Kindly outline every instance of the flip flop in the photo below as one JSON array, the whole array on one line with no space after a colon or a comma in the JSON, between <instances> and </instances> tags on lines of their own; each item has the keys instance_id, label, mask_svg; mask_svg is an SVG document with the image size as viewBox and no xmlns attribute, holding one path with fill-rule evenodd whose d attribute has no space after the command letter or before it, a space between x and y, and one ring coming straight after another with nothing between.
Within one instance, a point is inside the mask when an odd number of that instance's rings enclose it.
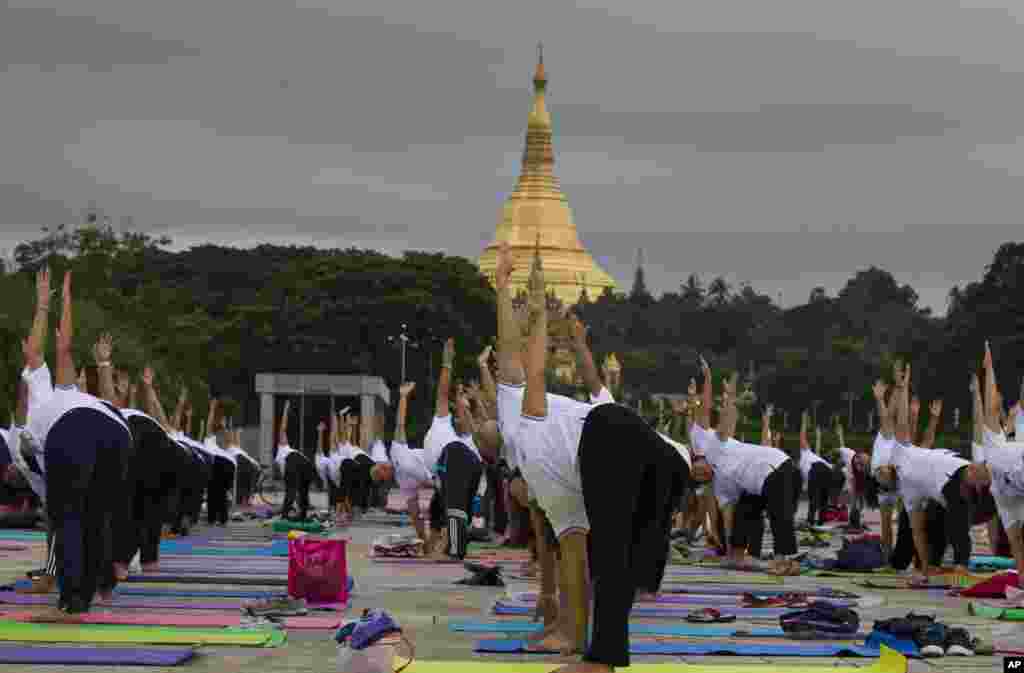
<instances>
[{"instance_id":1,"label":"flip flop","mask_svg":"<svg viewBox=\"0 0 1024 673\"><path fill-rule=\"evenodd\" d=\"M713 608L705 608L692 611L686 615L686 621L693 623L703 623L708 624L732 622L736 620L736 615L725 615Z\"/></svg>"}]
</instances>

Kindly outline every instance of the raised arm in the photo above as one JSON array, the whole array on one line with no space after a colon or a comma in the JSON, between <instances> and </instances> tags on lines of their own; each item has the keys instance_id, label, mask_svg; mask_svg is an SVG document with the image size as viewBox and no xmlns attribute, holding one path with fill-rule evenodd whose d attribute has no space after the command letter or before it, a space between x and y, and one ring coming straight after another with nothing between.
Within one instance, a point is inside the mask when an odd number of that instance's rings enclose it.
<instances>
[{"instance_id":1,"label":"raised arm","mask_svg":"<svg viewBox=\"0 0 1024 673\"><path fill-rule=\"evenodd\" d=\"M940 421L943 404L943 400L939 399L931 402L929 406L929 418L928 425L923 435L919 446L926 448L932 448L936 439L937 429Z\"/></svg>"},{"instance_id":2,"label":"raised arm","mask_svg":"<svg viewBox=\"0 0 1024 673\"><path fill-rule=\"evenodd\" d=\"M906 443L910 442L909 423L909 390L910 367L901 371L899 363L895 369L896 390L890 403L896 405L895 414L895 429L897 442Z\"/></svg>"},{"instance_id":3,"label":"raised arm","mask_svg":"<svg viewBox=\"0 0 1024 673\"><path fill-rule=\"evenodd\" d=\"M811 448L807 432L810 421L810 414L805 409L801 415L801 426L799 435L800 449L802 450Z\"/></svg>"},{"instance_id":4,"label":"raised arm","mask_svg":"<svg viewBox=\"0 0 1024 673\"><path fill-rule=\"evenodd\" d=\"M910 440L912 444L920 446L919 442L921 438L919 420L921 402L919 398L915 395L911 395L909 406L909 432Z\"/></svg>"},{"instance_id":5,"label":"raised arm","mask_svg":"<svg viewBox=\"0 0 1024 673\"><path fill-rule=\"evenodd\" d=\"M315 454L321 454L324 452L325 442L325 438L328 426L325 422L321 421L317 427L317 449Z\"/></svg>"},{"instance_id":6,"label":"raised arm","mask_svg":"<svg viewBox=\"0 0 1024 673\"><path fill-rule=\"evenodd\" d=\"M720 442L725 443L733 436L738 416L734 396L735 382L734 378L723 382L722 404L719 413L717 432L718 438Z\"/></svg>"},{"instance_id":7,"label":"raised arm","mask_svg":"<svg viewBox=\"0 0 1024 673\"><path fill-rule=\"evenodd\" d=\"M284 406L279 426L278 439L278 446L285 446L289 445L287 431L290 406L290 400L286 400Z\"/></svg>"},{"instance_id":8,"label":"raised arm","mask_svg":"<svg viewBox=\"0 0 1024 673\"><path fill-rule=\"evenodd\" d=\"M546 379L546 370L548 343L547 322L547 299L544 274L539 249L539 236L538 248L535 254L528 283L528 319L530 327L528 338L526 358L526 383L523 400L522 413L526 416L542 418L547 416Z\"/></svg>"},{"instance_id":9,"label":"raised arm","mask_svg":"<svg viewBox=\"0 0 1024 673\"><path fill-rule=\"evenodd\" d=\"M394 436L394 442L407 443L406 434L406 422L408 403L408 399L415 387L415 383L411 382L407 382L400 385Z\"/></svg>"},{"instance_id":10,"label":"raised arm","mask_svg":"<svg viewBox=\"0 0 1024 673\"><path fill-rule=\"evenodd\" d=\"M51 296L49 270L44 267L36 274L36 306L31 330L24 347L27 369L32 372L42 367L45 362L44 358L46 338L48 330L49 304Z\"/></svg>"},{"instance_id":11,"label":"raised arm","mask_svg":"<svg viewBox=\"0 0 1024 673\"><path fill-rule=\"evenodd\" d=\"M450 412L450 396L451 374L455 355L454 338L448 338L445 343L444 349L442 355L442 362L437 389L435 407L435 417L442 418L449 416Z\"/></svg>"},{"instance_id":12,"label":"raised arm","mask_svg":"<svg viewBox=\"0 0 1024 673\"><path fill-rule=\"evenodd\" d=\"M985 422L991 432L998 433L1002 431L1000 420L999 411L1000 406L997 402L998 390L995 376L993 360L988 340L986 341L984 358L985 380L984 406L985 412Z\"/></svg>"},{"instance_id":13,"label":"raised arm","mask_svg":"<svg viewBox=\"0 0 1024 673\"><path fill-rule=\"evenodd\" d=\"M338 416L333 413L330 415L329 432L329 437L328 439L330 451L334 451L337 447L339 443Z\"/></svg>"},{"instance_id":14,"label":"raised arm","mask_svg":"<svg viewBox=\"0 0 1024 673\"><path fill-rule=\"evenodd\" d=\"M592 397L596 397L600 394L603 384L600 377L587 341L588 329L575 314L571 314L571 320L573 343L581 376Z\"/></svg>"},{"instance_id":15,"label":"raised arm","mask_svg":"<svg viewBox=\"0 0 1024 673\"><path fill-rule=\"evenodd\" d=\"M172 428L171 424L160 401L158 393L154 386L154 370L148 366L143 370L142 381L146 412L166 428Z\"/></svg>"},{"instance_id":16,"label":"raised arm","mask_svg":"<svg viewBox=\"0 0 1024 673\"><path fill-rule=\"evenodd\" d=\"M522 332L513 306L510 285L510 278L514 268L514 262L508 242L502 242L497 254L497 265L495 275L495 281L497 297L498 338L498 378L500 382L511 385L522 385L526 379L522 352Z\"/></svg>"},{"instance_id":17,"label":"raised arm","mask_svg":"<svg viewBox=\"0 0 1024 673\"><path fill-rule=\"evenodd\" d=\"M487 413L489 418L497 418L497 405L496 384L490 368L490 359L492 351L491 346L487 346L483 352L479 356L477 361L480 369L481 403L486 407Z\"/></svg>"},{"instance_id":18,"label":"raised arm","mask_svg":"<svg viewBox=\"0 0 1024 673\"><path fill-rule=\"evenodd\" d=\"M772 404L768 404L765 409L762 415L761 440L760 441L761 445L766 446L773 446L772 441L771 420L774 408Z\"/></svg>"},{"instance_id":19,"label":"raised arm","mask_svg":"<svg viewBox=\"0 0 1024 673\"><path fill-rule=\"evenodd\" d=\"M211 397L206 426L206 433L204 438L215 435L220 428L218 426L218 418L219 400L215 397Z\"/></svg>"},{"instance_id":20,"label":"raised arm","mask_svg":"<svg viewBox=\"0 0 1024 673\"><path fill-rule=\"evenodd\" d=\"M176 431L181 431L185 408L187 401L187 388L183 385L180 391L173 419L172 420L172 429Z\"/></svg>"},{"instance_id":21,"label":"raised arm","mask_svg":"<svg viewBox=\"0 0 1024 673\"><path fill-rule=\"evenodd\" d=\"M705 429L711 429L711 413L713 393L713 384L712 373L709 365L702 355L700 359L701 362L703 377L702 403L697 422L701 424Z\"/></svg>"},{"instance_id":22,"label":"raised arm","mask_svg":"<svg viewBox=\"0 0 1024 673\"><path fill-rule=\"evenodd\" d=\"M976 373L972 373L970 385L969 389L971 393L973 409L972 420L972 436L973 442L979 445L983 444L983 429L985 426L985 411L982 396L982 392L978 377Z\"/></svg>"},{"instance_id":23,"label":"raised arm","mask_svg":"<svg viewBox=\"0 0 1024 673\"><path fill-rule=\"evenodd\" d=\"M93 348L94 361L97 368L99 391L99 396L111 404L117 406L117 395L113 377L113 371L111 359L113 346L113 340L110 334L104 333L99 338Z\"/></svg>"},{"instance_id":24,"label":"raised arm","mask_svg":"<svg viewBox=\"0 0 1024 673\"><path fill-rule=\"evenodd\" d=\"M872 386L872 391L876 401L877 408L880 427L880 434L887 439L891 439L894 435L895 428L892 419L886 400L886 395L888 388L883 381L879 380Z\"/></svg>"},{"instance_id":25,"label":"raised arm","mask_svg":"<svg viewBox=\"0 0 1024 673\"><path fill-rule=\"evenodd\" d=\"M76 370L72 354L73 330L73 315L72 274L69 270L64 277L62 299L62 313L59 327L57 331L56 348L57 371L55 377L55 386L73 386L76 380L75 376Z\"/></svg>"},{"instance_id":26,"label":"raised arm","mask_svg":"<svg viewBox=\"0 0 1024 673\"><path fill-rule=\"evenodd\" d=\"M477 431L477 424L471 410L471 403L463 386L458 385L455 404L455 415L458 420L458 425L467 435L475 435Z\"/></svg>"}]
</instances>

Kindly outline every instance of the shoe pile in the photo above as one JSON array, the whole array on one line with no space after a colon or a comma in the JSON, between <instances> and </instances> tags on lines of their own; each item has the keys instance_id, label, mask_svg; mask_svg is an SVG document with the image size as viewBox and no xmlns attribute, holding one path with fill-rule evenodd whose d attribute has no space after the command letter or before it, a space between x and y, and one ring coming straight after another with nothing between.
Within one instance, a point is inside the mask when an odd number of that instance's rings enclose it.
<instances>
[{"instance_id":1,"label":"shoe pile","mask_svg":"<svg viewBox=\"0 0 1024 673\"><path fill-rule=\"evenodd\" d=\"M793 608L799 608L808 607L810 604L807 594L794 592L782 594L766 596L760 596L750 593L743 594L741 601L743 607L750 608L776 608L780 607Z\"/></svg>"},{"instance_id":2,"label":"shoe pile","mask_svg":"<svg viewBox=\"0 0 1024 673\"><path fill-rule=\"evenodd\" d=\"M409 558L422 556L424 551L424 541L413 535L388 535L375 539L372 546L373 555L378 557Z\"/></svg>"},{"instance_id":3,"label":"shoe pile","mask_svg":"<svg viewBox=\"0 0 1024 673\"><path fill-rule=\"evenodd\" d=\"M946 656L972 656L978 653L991 654L988 647L976 638L972 638L969 632L961 627L950 627L943 623L935 621L935 617L911 613L903 618L895 618L875 622L874 629L904 640L912 640L918 647L922 657L932 658Z\"/></svg>"},{"instance_id":4,"label":"shoe pile","mask_svg":"<svg viewBox=\"0 0 1024 673\"><path fill-rule=\"evenodd\" d=\"M854 611L848 608L839 606L826 601L813 601L807 609L786 613L780 617L780 626L788 637L804 639L809 638L834 638L838 636L852 636L858 632L860 624L859 615Z\"/></svg>"}]
</instances>

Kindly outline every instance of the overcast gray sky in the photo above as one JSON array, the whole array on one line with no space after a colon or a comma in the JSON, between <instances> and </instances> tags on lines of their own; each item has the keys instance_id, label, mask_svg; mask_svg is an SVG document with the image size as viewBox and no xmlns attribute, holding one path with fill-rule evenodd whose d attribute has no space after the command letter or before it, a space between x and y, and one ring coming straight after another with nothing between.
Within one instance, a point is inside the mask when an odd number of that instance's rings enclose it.
<instances>
[{"instance_id":1,"label":"overcast gray sky","mask_svg":"<svg viewBox=\"0 0 1024 673\"><path fill-rule=\"evenodd\" d=\"M170 235L180 247L203 242L249 245L264 242L441 250L475 258L492 237L502 201L518 174L537 42L543 40L556 128L556 166L586 245L628 291L638 247L645 247L647 279L655 291L675 289L689 272L747 282L791 306L820 284L834 294L856 270L879 264L916 288L925 304L943 312L949 287L980 278L996 247L1024 233L1024 2L909 0L842 2L824 0L551 2L336 0L75 0L7 2L0 15L0 248L10 248L45 225L68 220L93 199L112 216L132 215L139 229Z\"/></svg>"}]
</instances>

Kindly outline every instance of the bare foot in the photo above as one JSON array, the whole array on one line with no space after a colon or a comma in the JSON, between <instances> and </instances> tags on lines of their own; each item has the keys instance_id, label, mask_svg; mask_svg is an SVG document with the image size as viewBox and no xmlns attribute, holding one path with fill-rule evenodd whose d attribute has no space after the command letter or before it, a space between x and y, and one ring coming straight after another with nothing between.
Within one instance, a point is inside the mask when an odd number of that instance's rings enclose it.
<instances>
[{"instance_id":1,"label":"bare foot","mask_svg":"<svg viewBox=\"0 0 1024 673\"><path fill-rule=\"evenodd\" d=\"M545 626L542 630L530 633L527 635L526 640L532 642L541 642L556 633L558 629L558 623L552 623Z\"/></svg>"},{"instance_id":2,"label":"bare foot","mask_svg":"<svg viewBox=\"0 0 1024 673\"><path fill-rule=\"evenodd\" d=\"M114 596L112 590L102 590L97 593L97 602L105 603L109 603L113 600Z\"/></svg>"},{"instance_id":3,"label":"bare foot","mask_svg":"<svg viewBox=\"0 0 1024 673\"><path fill-rule=\"evenodd\" d=\"M550 653L554 652L565 655L570 655L574 653L574 645L571 639L564 636L560 630L556 630L542 639L534 641L527 645L527 651L541 653Z\"/></svg>"},{"instance_id":4,"label":"bare foot","mask_svg":"<svg viewBox=\"0 0 1024 673\"><path fill-rule=\"evenodd\" d=\"M56 578L52 576L43 576L32 580L31 586L21 589L17 589L15 593L26 594L48 594L53 592L56 587Z\"/></svg>"},{"instance_id":5,"label":"bare foot","mask_svg":"<svg viewBox=\"0 0 1024 673\"><path fill-rule=\"evenodd\" d=\"M657 595L653 593L646 592L642 593L636 593L636 602L655 602L657 599Z\"/></svg>"},{"instance_id":6,"label":"bare foot","mask_svg":"<svg viewBox=\"0 0 1024 673\"><path fill-rule=\"evenodd\" d=\"M44 611L29 618L29 621L35 623L80 623L82 619L81 615L76 615L67 613L55 607L47 607Z\"/></svg>"},{"instance_id":7,"label":"bare foot","mask_svg":"<svg viewBox=\"0 0 1024 673\"><path fill-rule=\"evenodd\" d=\"M123 581L127 579L129 574L129 565L122 563L117 562L113 563L115 575L119 581Z\"/></svg>"},{"instance_id":8,"label":"bare foot","mask_svg":"<svg viewBox=\"0 0 1024 673\"><path fill-rule=\"evenodd\" d=\"M152 573L159 572L159 562L142 563L141 566L144 573Z\"/></svg>"}]
</instances>

